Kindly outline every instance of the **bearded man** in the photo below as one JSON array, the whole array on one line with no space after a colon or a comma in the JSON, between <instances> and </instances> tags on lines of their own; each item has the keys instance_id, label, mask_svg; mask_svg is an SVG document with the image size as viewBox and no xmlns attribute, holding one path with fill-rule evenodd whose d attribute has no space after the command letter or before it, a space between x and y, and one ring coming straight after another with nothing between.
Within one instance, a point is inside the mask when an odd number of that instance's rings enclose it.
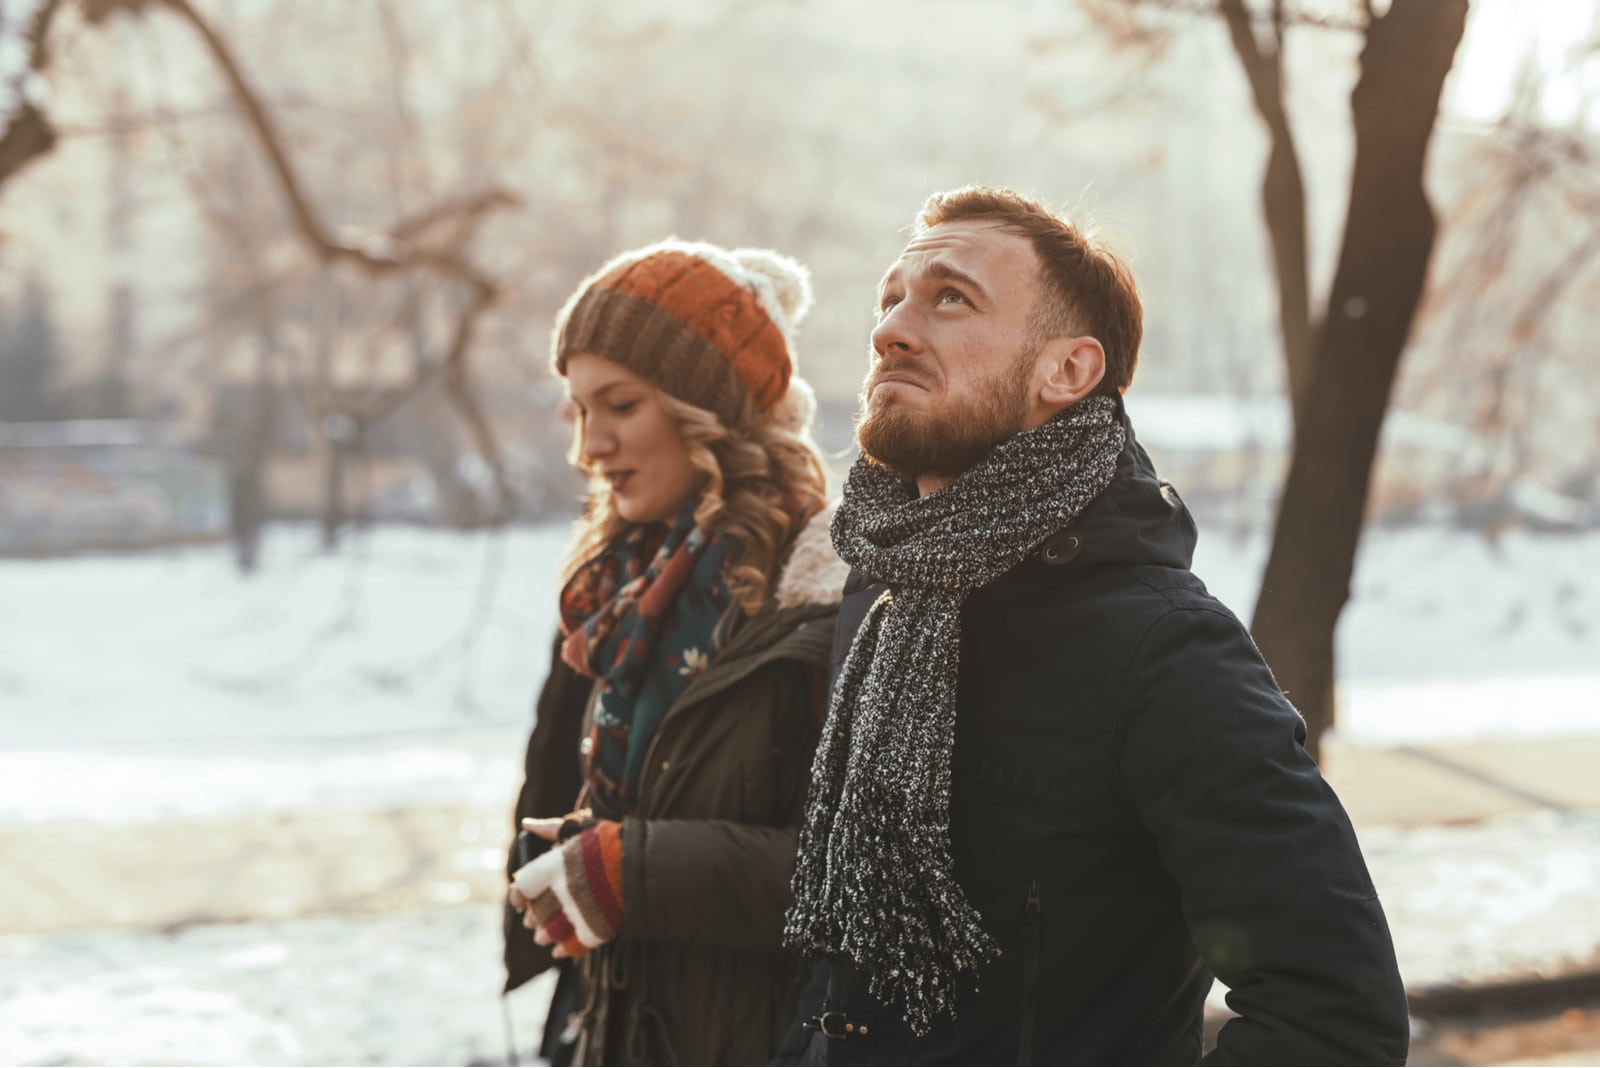
<instances>
[{"instance_id":1,"label":"bearded man","mask_svg":"<svg viewBox=\"0 0 1600 1068\"><path fill-rule=\"evenodd\" d=\"M1235 1064L1403 1064L1409 1043L1406 1004L1389 932L1348 818L1303 747L1304 727L1240 623L1190 571L1196 527L1137 441L1123 406L1142 334L1142 308L1129 270L1067 220L1010 190L974 186L930 198L884 281L856 437L861 449L832 528L835 549L853 569L838 624L829 715L815 761L786 934L790 946L820 962L783 1056L796 1063L1193 1063L1201 1059L1202 1006L1214 976L1226 983L1233 1011L1207 1061Z\"/></svg>"}]
</instances>

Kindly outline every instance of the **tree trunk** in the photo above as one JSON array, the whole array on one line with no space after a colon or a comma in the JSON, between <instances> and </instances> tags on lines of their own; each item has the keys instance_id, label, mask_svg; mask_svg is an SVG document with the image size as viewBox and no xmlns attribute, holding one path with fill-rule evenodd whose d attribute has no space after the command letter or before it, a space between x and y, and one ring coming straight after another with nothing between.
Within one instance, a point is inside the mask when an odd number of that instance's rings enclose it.
<instances>
[{"instance_id":1,"label":"tree trunk","mask_svg":"<svg viewBox=\"0 0 1600 1068\"><path fill-rule=\"evenodd\" d=\"M347 516L345 493L346 485L347 447L344 441L339 439L329 439L328 450L325 460L323 505L320 522L320 543L323 550L329 552L336 551Z\"/></svg>"},{"instance_id":2,"label":"tree trunk","mask_svg":"<svg viewBox=\"0 0 1600 1068\"><path fill-rule=\"evenodd\" d=\"M1254 105L1268 133L1269 154L1262 185L1262 206L1272 252L1279 303L1279 321L1291 406L1296 424L1307 401L1313 355L1308 266L1305 192L1297 150L1287 111L1283 78L1284 44L1282 20L1277 22L1271 50L1266 50L1258 43L1252 25L1252 15L1243 0L1221 0L1219 7L1250 88Z\"/></svg>"},{"instance_id":3,"label":"tree trunk","mask_svg":"<svg viewBox=\"0 0 1600 1068\"><path fill-rule=\"evenodd\" d=\"M1435 219L1423 186L1424 166L1442 88L1464 29L1468 0L1394 0L1386 14L1371 21L1361 59L1361 76L1352 95L1355 159L1343 245L1311 371L1311 381L1251 629L1279 683L1308 721L1310 750L1316 756L1322 732L1333 722L1334 630L1349 592L1373 462L1392 387L1422 291L1434 243Z\"/></svg>"},{"instance_id":4,"label":"tree trunk","mask_svg":"<svg viewBox=\"0 0 1600 1068\"><path fill-rule=\"evenodd\" d=\"M235 440L230 453L230 532L234 547L236 564L242 574L253 574L258 566L261 536L269 517L270 505L265 484L266 469L277 435L277 387L272 371L275 343L269 322L263 322L251 399L239 425L229 430Z\"/></svg>"}]
</instances>

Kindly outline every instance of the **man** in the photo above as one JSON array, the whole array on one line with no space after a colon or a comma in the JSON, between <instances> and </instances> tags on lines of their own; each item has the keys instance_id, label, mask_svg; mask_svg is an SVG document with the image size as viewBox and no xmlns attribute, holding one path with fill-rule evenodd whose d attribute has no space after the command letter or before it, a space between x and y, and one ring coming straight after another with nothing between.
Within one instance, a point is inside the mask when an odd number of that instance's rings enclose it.
<instances>
[{"instance_id":1,"label":"man","mask_svg":"<svg viewBox=\"0 0 1600 1068\"><path fill-rule=\"evenodd\" d=\"M1302 746L1305 731L1239 621L1190 573L1195 524L1135 439L1120 397L1132 378L1142 328L1140 303L1128 269L1065 220L1012 191L978 186L930 198L904 251L885 277L856 438L861 448L833 528L835 548L853 569L835 638L832 705L816 759L786 935L791 946L821 961L782 1056L805 1063L1192 1063L1201 1057L1202 1004L1214 975L1228 985L1234 1011L1209 1059L1221 1064L1404 1063L1408 1042L1407 1009L1386 923L1346 814Z\"/></svg>"}]
</instances>

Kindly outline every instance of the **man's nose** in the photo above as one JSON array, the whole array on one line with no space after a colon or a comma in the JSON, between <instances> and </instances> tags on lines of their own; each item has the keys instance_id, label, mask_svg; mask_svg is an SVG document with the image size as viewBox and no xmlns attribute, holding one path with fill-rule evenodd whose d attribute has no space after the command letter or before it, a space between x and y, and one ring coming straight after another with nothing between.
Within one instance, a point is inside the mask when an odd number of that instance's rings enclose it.
<instances>
[{"instance_id":1,"label":"man's nose","mask_svg":"<svg viewBox=\"0 0 1600 1068\"><path fill-rule=\"evenodd\" d=\"M884 314L874 329L871 336L873 351L880 359L893 352L915 352L921 349L920 339L905 302L900 302Z\"/></svg>"}]
</instances>

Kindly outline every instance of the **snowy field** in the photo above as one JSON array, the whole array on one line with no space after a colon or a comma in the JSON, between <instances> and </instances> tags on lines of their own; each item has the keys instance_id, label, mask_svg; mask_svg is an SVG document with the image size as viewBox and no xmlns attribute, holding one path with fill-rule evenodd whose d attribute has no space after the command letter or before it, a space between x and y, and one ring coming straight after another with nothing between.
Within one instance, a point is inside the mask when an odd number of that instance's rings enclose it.
<instances>
[{"instance_id":1,"label":"snowy field","mask_svg":"<svg viewBox=\"0 0 1600 1068\"><path fill-rule=\"evenodd\" d=\"M481 905L356 917L327 917L191 928L169 934L141 931L82 931L42 938L0 938L0 1064L429 1065L504 1064L508 1059L500 994L498 914ZM545 976L505 999L522 1063L536 1044L551 986Z\"/></svg>"},{"instance_id":2,"label":"snowy field","mask_svg":"<svg viewBox=\"0 0 1600 1068\"><path fill-rule=\"evenodd\" d=\"M519 769L513 743L506 762L439 744L453 738L523 730L549 658L557 566L567 531L556 527L473 537L404 528L353 537L340 555L319 554L310 529L279 530L268 542L261 574L241 578L221 548L47 561L0 561L0 820L143 818L227 808L332 803L345 799L504 791ZM1506 536L1498 546L1456 531L1375 531L1368 535L1339 635L1342 741L1394 743L1600 730L1600 537ZM1195 571L1242 617L1252 608L1266 545L1203 535ZM367 742L387 744L381 758L359 750Z\"/></svg>"},{"instance_id":3,"label":"snowy field","mask_svg":"<svg viewBox=\"0 0 1600 1068\"><path fill-rule=\"evenodd\" d=\"M132 557L90 557L48 561L0 561L0 746L9 751L100 748L126 752L204 744L256 744L413 735L524 725L550 655L557 562L567 537L564 527L470 536L403 528L354 536L340 555L319 554L309 529L276 530L268 541L261 574L241 578L222 549L194 549ZM1449 736L1600 730L1600 536L1540 536L1512 533L1495 546L1467 533L1428 530L1369 532L1338 637L1345 710L1341 731L1355 740L1423 740ZM1243 618L1252 608L1266 545L1259 540L1240 542L1203 534L1194 570Z\"/></svg>"},{"instance_id":4,"label":"snowy field","mask_svg":"<svg viewBox=\"0 0 1600 1068\"><path fill-rule=\"evenodd\" d=\"M339 556L319 554L311 530L276 530L267 543L260 575L240 578L222 548L48 561L0 561L0 854L0 897L12 896L0 922L0 1064L467 1064L504 1060L496 905L501 849L533 696L548 665L556 566L567 532L556 528L470 536L401 528L354 536ZM1340 635L1341 743L1386 744L1600 733L1600 537L1508 536L1495 546L1460 532L1378 531L1368 534ZM1494 975L1583 957L1600 939L1592 899L1600 880L1600 818L1537 813L1471 827L1381 828L1363 838L1411 982ZM1204 535L1195 569L1238 614L1249 616L1265 544ZM542 1016L542 988L516 994L508 1006L524 1052ZM130 842L151 852L127 862L112 848ZM403 877L412 893L384 892Z\"/></svg>"}]
</instances>

